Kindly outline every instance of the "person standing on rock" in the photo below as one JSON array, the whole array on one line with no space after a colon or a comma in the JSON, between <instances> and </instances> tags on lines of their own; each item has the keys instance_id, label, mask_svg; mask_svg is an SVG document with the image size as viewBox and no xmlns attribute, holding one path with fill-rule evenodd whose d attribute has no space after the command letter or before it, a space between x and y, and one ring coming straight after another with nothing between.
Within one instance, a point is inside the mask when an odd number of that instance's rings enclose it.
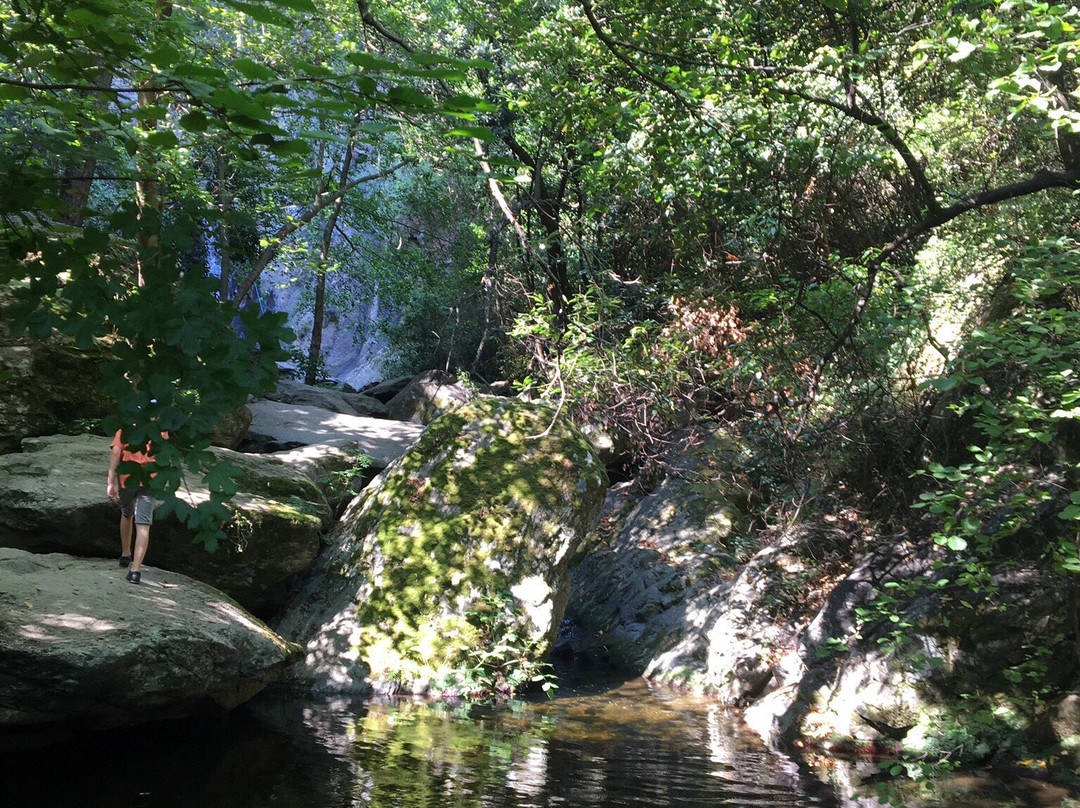
<instances>
[{"instance_id":1,"label":"person standing on rock","mask_svg":"<svg viewBox=\"0 0 1080 808\"><path fill-rule=\"evenodd\" d=\"M127 580L132 583L141 583L141 567L148 547L150 527L152 523L155 502L148 490L142 483L127 485L129 474L118 474L118 468L121 462L129 461L144 465L153 461L150 444L146 445L142 451L133 451L125 444L122 434L123 430L118 429L112 441L107 481L107 498L119 504L121 510L120 525L121 552L119 563L121 567L128 567ZM134 554L132 554L132 535L134 531ZM169 434L162 432L162 438L167 439Z\"/></svg>"}]
</instances>

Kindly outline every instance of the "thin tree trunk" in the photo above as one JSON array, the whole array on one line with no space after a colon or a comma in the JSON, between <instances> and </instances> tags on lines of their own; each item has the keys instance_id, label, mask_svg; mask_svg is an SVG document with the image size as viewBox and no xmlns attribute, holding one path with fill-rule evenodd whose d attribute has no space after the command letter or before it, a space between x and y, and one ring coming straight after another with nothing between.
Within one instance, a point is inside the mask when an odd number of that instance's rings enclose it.
<instances>
[{"instance_id":1,"label":"thin tree trunk","mask_svg":"<svg viewBox=\"0 0 1080 808\"><path fill-rule=\"evenodd\" d=\"M314 304L312 330L305 376L305 384L314 385L317 380L317 371L322 350L323 326L325 311L326 278L328 267L333 233L336 227L349 185L349 180L355 149L354 140L350 139L343 159L339 181L338 192L328 219L324 227L317 271L315 300Z\"/></svg>"},{"instance_id":2,"label":"thin tree trunk","mask_svg":"<svg viewBox=\"0 0 1080 808\"><path fill-rule=\"evenodd\" d=\"M217 191L219 216L218 231L218 241L220 276L219 300L224 301L229 300L229 286L231 275L231 251L230 234L228 218L232 205L232 201L228 193L225 157L224 148L218 148L215 152Z\"/></svg>"},{"instance_id":3,"label":"thin tree trunk","mask_svg":"<svg viewBox=\"0 0 1080 808\"><path fill-rule=\"evenodd\" d=\"M136 199L139 210L138 217L141 223L139 231L139 257L136 267L136 280L138 287L145 285L147 271L156 271L161 269L161 197L158 158L152 147L147 147L145 138L136 156L138 178L136 182ZM137 106L140 111L156 107L163 93L155 88L156 76L151 76L141 83L137 96ZM159 19L170 17L173 11L172 3L167 0L158 0L156 15ZM147 118L140 121L139 127L150 134L158 129L158 119Z\"/></svg>"},{"instance_id":4,"label":"thin tree trunk","mask_svg":"<svg viewBox=\"0 0 1080 808\"><path fill-rule=\"evenodd\" d=\"M90 154L80 163L68 165L61 182L60 199L64 209L61 219L66 224L77 227L82 225L97 165L97 159L93 152L102 139L102 133L94 127L85 138L90 148ZM113 71L104 68L104 60L97 60L97 69L90 82L92 86L103 90L111 85L113 78ZM102 94L92 91L80 91L80 95L86 96L88 102L98 100Z\"/></svg>"}]
</instances>

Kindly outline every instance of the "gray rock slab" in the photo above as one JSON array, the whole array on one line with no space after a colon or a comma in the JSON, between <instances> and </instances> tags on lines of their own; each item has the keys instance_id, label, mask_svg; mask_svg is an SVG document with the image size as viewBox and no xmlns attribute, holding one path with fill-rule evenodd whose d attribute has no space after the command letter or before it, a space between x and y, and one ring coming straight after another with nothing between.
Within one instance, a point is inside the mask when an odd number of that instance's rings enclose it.
<instances>
[{"instance_id":1,"label":"gray rock slab","mask_svg":"<svg viewBox=\"0 0 1080 808\"><path fill-rule=\"evenodd\" d=\"M286 592L288 580L313 562L320 545L320 534L330 514L321 491L301 472L272 457L214 449L216 456L240 466L244 473L239 482L241 488L229 505L236 518L225 528L229 538L213 555L192 541L192 534L172 516L154 520L147 562L195 577L222 589L251 609L263 611L273 608ZM59 552L82 556L114 557L119 554L118 509L106 498L105 483L110 441L106 437L83 435L28 438L22 442L23 452L0 455L0 545L42 553ZM192 506L209 497L208 491L197 478L189 480L177 494Z\"/></svg>"},{"instance_id":2,"label":"gray rock slab","mask_svg":"<svg viewBox=\"0 0 1080 808\"><path fill-rule=\"evenodd\" d=\"M177 573L147 567L143 584L129 584L115 561L79 559L63 554L33 554L10 548L0 548L0 723L6 738L66 727L99 728L184 716L212 705L228 709L242 703L278 676L298 651L217 589Z\"/></svg>"},{"instance_id":3,"label":"gray rock slab","mask_svg":"<svg viewBox=\"0 0 1080 808\"><path fill-rule=\"evenodd\" d=\"M377 417L388 417L388 409L383 402L369 395L350 393L335 389L307 385L296 381L280 379L274 393L267 396L268 399L282 403L316 407L330 410L341 414Z\"/></svg>"},{"instance_id":4,"label":"gray rock slab","mask_svg":"<svg viewBox=\"0 0 1080 808\"><path fill-rule=\"evenodd\" d=\"M373 459L377 467L382 468L403 454L418 438L423 430L423 425L361 416L351 416L308 405L288 404L265 400L261 400L248 404L254 417L248 433L271 438L278 444L311 445L347 441L354 442L361 451Z\"/></svg>"}]
</instances>

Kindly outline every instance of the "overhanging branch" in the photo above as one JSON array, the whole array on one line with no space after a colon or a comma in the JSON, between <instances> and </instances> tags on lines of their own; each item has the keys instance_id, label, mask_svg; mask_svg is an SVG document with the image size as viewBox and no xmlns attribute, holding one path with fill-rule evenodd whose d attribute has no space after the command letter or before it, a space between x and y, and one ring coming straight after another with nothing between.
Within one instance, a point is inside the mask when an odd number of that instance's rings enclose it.
<instances>
[{"instance_id":1,"label":"overhanging branch","mask_svg":"<svg viewBox=\"0 0 1080 808\"><path fill-rule=\"evenodd\" d=\"M362 184L385 178L411 162L410 160L403 160L383 171L354 180L334 190L321 193L302 215L282 225L270 239L256 261L251 272L244 279L233 298L234 304L239 306L253 287L261 273L278 254L287 238L329 206L339 201L350 191Z\"/></svg>"}]
</instances>

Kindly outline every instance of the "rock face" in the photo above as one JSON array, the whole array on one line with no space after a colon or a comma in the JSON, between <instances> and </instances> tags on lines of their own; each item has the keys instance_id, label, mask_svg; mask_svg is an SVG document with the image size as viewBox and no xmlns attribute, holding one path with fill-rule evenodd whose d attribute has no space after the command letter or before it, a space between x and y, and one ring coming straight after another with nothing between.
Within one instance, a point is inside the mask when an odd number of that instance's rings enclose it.
<instances>
[{"instance_id":1,"label":"rock face","mask_svg":"<svg viewBox=\"0 0 1080 808\"><path fill-rule=\"evenodd\" d=\"M171 517L155 521L146 562L153 566L178 571L218 587L254 611L264 611L278 604L290 578L311 564L320 548L320 536L330 512L320 491L304 474L275 459L215 449L216 454L239 465L245 473L240 481L241 489L230 505L235 515L226 528L231 540L212 554L193 542L191 532ZM114 557L119 554L118 509L105 498L105 472L108 464L109 438L84 435L26 439L21 453L0 455L0 545L38 552L64 552L82 556ZM194 484L180 493L193 504L209 494L201 485Z\"/></svg>"},{"instance_id":2,"label":"rock face","mask_svg":"<svg viewBox=\"0 0 1080 808\"><path fill-rule=\"evenodd\" d=\"M1079 700L1080 680L1075 664L1075 630L1070 625L1076 586L1067 577L1018 556L1001 565L977 593L954 580L962 575L942 562L948 557L931 541L876 541L854 514L804 514L797 524L782 529L749 531L741 523L727 486L739 453L696 440L659 486L629 506L609 495L608 514L573 574L574 588L568 612L581 630L568 649L608 660L658 680L687 685L744 709L746 722L768 740L799 738L849 753L893 754L900 748L929 760L961 755L969 762L1004 748L1025 755L1066 752L1080 761ZM905 581L920 584L916 595L905 595ZM1053 700L1032 693L1058 694Z\"/></svg>"},{"instance_id":3,"label":"rock face","mask_svg":"<svg viewBox=\"0 0 1080 808\"><path fill-rule=\"evenodd\" d=\"M740 449L720 435L710 435L707 452L699 446L700 457L690 451L654 490L635 502L627 502L626 493L615 489L608 496L604 530L572 573L573 586L568 615L591 636L599 637L609 659L655 678L679 684L701 684L707 667L707 627L716 619L742 554L740 547L745 519L735 495L723 482L727 469L736 463Z\"/></svg>"},{"instance_id":4,"label":"rock face","mask_svg":"<svg viewBox=\"0 0 1080 808\"><path fill-rule=\"evenodd\" d=\"M390 417L396 420L422 424L427 424L442 414L451 411L474 398L476 393L458 382L454 377L441 371L434 370L422 373L413 378L404 388L387 403Z\"/></svg>"},{"instance_id":5,"label":"rock face","mask_svg":"<svg viewBox=\"0 0 1080 808\"><path fill-rule=\"evenodd\" d=\"M415 690L439 689L439 678L452 669L470 665L489 643L475 614L491 606L491 598L506 594L512 598L508 617L542 656L555 638L568 596L570 555L598 516L607 477L583 436L547 408L508 399L483 398L434 421L411 450L388 467L348 508L313 576L278 627L282 635L306 645L306 663L295 670L301 684L321 690L362 691L372 684L383 689L399 685Z\"/></svg>"},{"instance_id":6,"label":"rock face","mask_svg":"<svg viewBox=\"0 0 1080 808\"><path fill-rule=\"evenodd\" d=\"M6 737L68 727L95 728L123 725L186 715L212 704L229 709L245 701L278 676L298 651L219 591L178 574L157 570L139 586L128 584L114 561L77 559L63 554L38 555L0 547L0 724Z\"/></svg>"},{"instance_id":7,"label":"rock face","mask_svg":"<svg viewBox=\"0 0 1080 808\"><path fill-rule=\"evenodd\" d=\"M309 445L273 453L273 457L286 465L303 473L322 491L333 514L340 515L344 508L374 477L383 466L364 453L355 441L340 440L329 443Z\"/></svg>"},{"instance_id":8,"label":"rock face","mask_svg":"<svg viewBox=\"0 0 1080 808\"><path fill-rule=\"evenodd\" d=\"M334 389L313 386L285 379L280 379L275 392L267 396L268 399L282 403L316 407L347 415L374 417L388 417L387 406L380 400L369 395L349 393Z\"/></svg>"},{"instance_id":9,"label":"rock face","mask_svg":"<svg viewBox=\"0 0 1080 808\"><path fill-rule=\"evenodd\" d=\"M25 437L55 433L61 426L74 424L77 420L103 417L108 411L96 391L99 375L97 364L104 357L92 357L68 347L59 337L42 342L28 339L15 340L0 336L0 453L18 451L20 441Z\"/></svg>"},{"instance_id":10,"label":"rock face","mask_svg":"<svg viewBox=\"0 0 1080 808\"><path fill-rule=\"evenodd\" d=\"M361 394L375 398L383 403L387 403L405 388L412 380L413 376L399 376L366 386L361 390Z\"/></svg>"},{"instance_id":11,"label":"rock face","mask_svg":"<svg viewBox=\"0 0 1080 808\"><path fill-rule=\"evenodd\" d=\"M251 424L253 416L250 409L244 405L221 415L221 419L209 436L212 445L232 450L236 449L246 434Z\"/></svg>"}]
</instances>

